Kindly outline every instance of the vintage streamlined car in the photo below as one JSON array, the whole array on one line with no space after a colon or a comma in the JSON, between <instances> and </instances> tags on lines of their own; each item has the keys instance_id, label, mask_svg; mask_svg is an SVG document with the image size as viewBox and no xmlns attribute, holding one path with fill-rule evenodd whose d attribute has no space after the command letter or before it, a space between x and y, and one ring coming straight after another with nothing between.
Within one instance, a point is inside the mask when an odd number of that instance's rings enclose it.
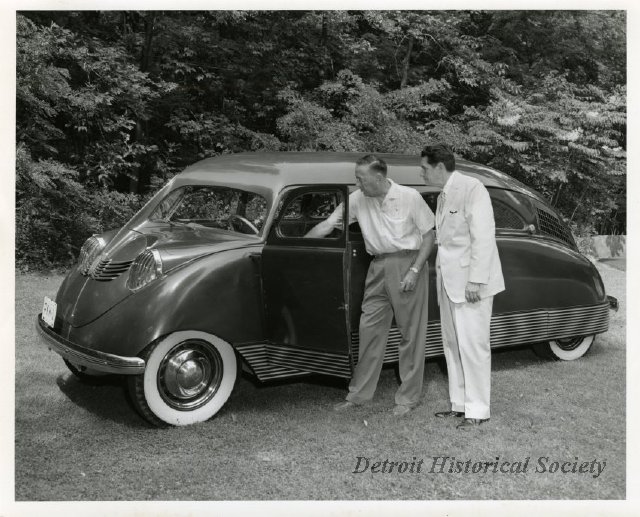
<instances>
[{"instance_id":1,"label":"vintage streamlined car","mask_svg":"<svg viewBox=\"0 0 640 517\"><path fill-rule=\"evenodd\" d=\"M315 373L350 378L358 354L358 326L366 271L370 260L357 224L337 229L325 238L304 238L305 233L339 206L346 211L345 199L355 187L354 164L360 155L344 153L251 153L221 156L197 162L167 183L123 228L90 237L82 247L77 266L67 275L54 300L46 299L36 324L46 345L61 356L71 371L80 378L107 373L127 375L134 406L154 425L183 425L207 420L218 412L232 392L240 367L264 381ZM498 246L507 290L495 297L491 331L492 348L541 342L557 359L570 360L583 356L597 335L608 330L610 305L600 275L592 263L579 253L570 230L540 195L506 175L490 168L460 160L457 169L482 181L490 193L494 211ZM435 213L438 189L422 184L418 156L381 155L388 164L389 178L417 189ZM436 300L434 254L430 258L429 324L426 345L427 358L443 354ZM397 362L398 330L392 326L384 362Z\"/></svg>"}]
</instances>

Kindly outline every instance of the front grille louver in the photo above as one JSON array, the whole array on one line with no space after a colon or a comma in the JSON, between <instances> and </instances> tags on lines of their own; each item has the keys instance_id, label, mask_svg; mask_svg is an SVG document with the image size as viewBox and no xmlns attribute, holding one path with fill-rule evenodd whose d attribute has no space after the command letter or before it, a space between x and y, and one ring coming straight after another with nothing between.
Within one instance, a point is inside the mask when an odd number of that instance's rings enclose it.
<instances>
[{"instance_id":1,"label":"front grille louver","mask_svg":"<svg viewBox=\"0 0 640 517\"><path fill-rule=\"evenodd\" d=\"M99 281L110 281L115 279L128 270L132 263L132 261L113 261L110 259L103 259L94 267L90 269L89 276L93 279Z\"/></svg>"}]
</instances>

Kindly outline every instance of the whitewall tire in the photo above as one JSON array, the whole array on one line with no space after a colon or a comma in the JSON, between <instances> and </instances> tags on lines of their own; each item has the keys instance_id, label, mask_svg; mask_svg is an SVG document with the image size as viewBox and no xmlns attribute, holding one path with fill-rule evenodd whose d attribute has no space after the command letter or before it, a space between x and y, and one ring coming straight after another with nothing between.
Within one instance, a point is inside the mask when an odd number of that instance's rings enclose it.
<instances>
[{"instance_id":1,"label":"whitewall tire","mask_svg":"<svg viewBox=\"0 0 640 517\"><path fill-rule=\"evenodd\" d=\"M201 331L180 331L169 335L149 345L142 356L146 363L144 374L129 377L129 387L134 405L146 420L157 426L173 425L178 426L187 425L205 421L214 416L223 406L231 394L237 378L238 364L234 350L230 344L215 336Z\"/></svg>"},{"instance_id":2,"label":"whitewall tire","mask_svg":"<svg viewBox=\"0 0 640 517\"><path fill-rule=\"evenodd\" d=\"M596 335L590 335L549 341L548 345L551 353L556 359L568 361L577 359L585 355L590 348Z\"/></svg>"},{"instance_id":3,"label":"whitewall tire","mask_svg":"<svg viewBox=\"0 0 640 517\"><path fill-rule=\"evenodd\" d=\"M563 360L568 361L575 360L586 354L594 341L595 335L587 335L548 341L534 344L533 349L537 355L545 359Z\"/></svg>"}]
</instances>

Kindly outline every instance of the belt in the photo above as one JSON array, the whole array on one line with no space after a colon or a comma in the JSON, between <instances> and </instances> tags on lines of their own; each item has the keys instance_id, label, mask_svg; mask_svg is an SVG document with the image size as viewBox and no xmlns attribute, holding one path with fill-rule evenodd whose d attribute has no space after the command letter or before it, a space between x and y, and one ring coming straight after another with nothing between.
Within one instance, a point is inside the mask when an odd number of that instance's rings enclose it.
<instances>
[{"instance_id":1,"label":"belt","mask_svg":"<svg viewBox=\"0 0 640 517\"><path fill-rule=\"evenodd\" d=\"M373 255L373 259L375 260L382 259L390 257L407 255L414 254L418 252L418 250L399 250L399 251L377 254Z\"/></svg>"}]
</instances>

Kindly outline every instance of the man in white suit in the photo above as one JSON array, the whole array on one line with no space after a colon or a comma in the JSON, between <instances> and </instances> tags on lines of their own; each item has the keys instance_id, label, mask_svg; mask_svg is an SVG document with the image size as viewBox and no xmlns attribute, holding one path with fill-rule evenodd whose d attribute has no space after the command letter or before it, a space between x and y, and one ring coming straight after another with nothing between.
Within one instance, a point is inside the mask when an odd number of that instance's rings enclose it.
<instances>
[{"instance_id":1,"label":"man in white suit","mask_svg":"<svg viewBox=\"0 0 640 517\"><path fill-rule=\"evenodd\" d=\"M453 153L443 145L426 146L421 154L422 175L425 183L442 187L436 214L436 227L438 250L436 263L438 300L440 308L443 343L448 373L451 410L436 413L437 418L464 417L458 428L469 429L488 421L490 417L490 377L491 371L490 326L494 295L504 290L504 282L495 237L495 225L490 197L487 190L479 180L462 174L455 170L455 159Z\"/></svg>"}]
</instances>

